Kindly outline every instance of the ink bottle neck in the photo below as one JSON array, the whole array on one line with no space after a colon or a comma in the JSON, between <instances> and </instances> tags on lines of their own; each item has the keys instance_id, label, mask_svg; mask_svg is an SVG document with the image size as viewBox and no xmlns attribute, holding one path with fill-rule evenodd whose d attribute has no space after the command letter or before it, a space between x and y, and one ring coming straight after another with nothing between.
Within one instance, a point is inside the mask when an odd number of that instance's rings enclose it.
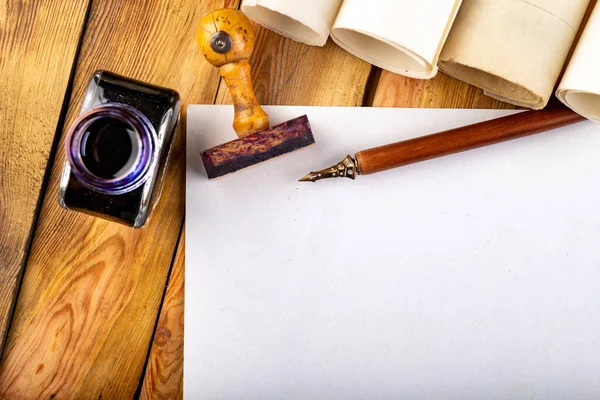
<instances>
[{"instance_id":1,"label":"ink bottle neck","mask_svg":"<svg viewBox=\"0 0 600 400\"><path fill-rule=\"evenodd\" d=\"M95 191L106 194L117 195L133 191L146 182L151 174L153 164L157 161L157 134L152 124L144 114L129 105L118 103L106 103L95 107L80 115L70 127L65 141L66 155L74 176L85 186Z\"/></svg>"}]
</instances>

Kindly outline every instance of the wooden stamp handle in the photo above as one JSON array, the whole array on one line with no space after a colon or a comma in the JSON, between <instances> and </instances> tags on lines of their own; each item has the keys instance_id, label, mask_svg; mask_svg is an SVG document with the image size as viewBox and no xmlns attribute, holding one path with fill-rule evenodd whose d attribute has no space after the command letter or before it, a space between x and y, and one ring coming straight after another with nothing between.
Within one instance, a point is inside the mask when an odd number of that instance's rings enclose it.
<instances>
[{"instance_id":1,"label":"wooden stamp handle","mask_svg":"<svg viewBox=\"0 0 600 400\"><path fill-rule=\"evenodd\" d=\"M370 174L434 158L456 153L481 147L542 132L581 121L586 119L565 107L561 106L540 111L529 111L446 131L409 140L362 151L356 154L356 158L361 175Z\"/></svg>"},{"instance_id":2,"label":"wooden stamp handle","mask_svg":"<svg viewBox=\"0 0 600 400\"><path fill-rule=\"evenodd\" d=\"M244 60L223 65L220 69L221 76L227 85L231 93L234 105L234 118L233 127L239 137L243 137L251 133L263 130L269 128L269 117L259 105L254 93L251 81L251 68L248 60Z\"/></svg>"},{"instance_id":3,"label":"wooden stamp handle","mask_svg":"<svg viewBox=\"0 0 600 400\"><path fill-rule=\"evenodd\" d=\"M224 8L203 16L199 23L196 36L198 44L205 58L213 65L220 68L220 74L230 90L233 100L235 113L233 127L240 138L252 133L269 128L269 121L268 116L260 106L255 96L252 86L250 65L248 61L254 49L254 33L249 19L239 10Z\"/></svg>"}]
</instances>

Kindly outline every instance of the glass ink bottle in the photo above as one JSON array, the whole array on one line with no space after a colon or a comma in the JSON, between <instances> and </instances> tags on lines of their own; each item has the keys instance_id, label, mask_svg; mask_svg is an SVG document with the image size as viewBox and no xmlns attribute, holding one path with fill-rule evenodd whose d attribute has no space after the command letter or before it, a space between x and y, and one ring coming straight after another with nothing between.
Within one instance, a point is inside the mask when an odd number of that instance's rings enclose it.
<instances>
[{"instance_id":1,"label":"glass ink bottle","mask_svg":"<svg viewBox=\"0 0 600 400\"><path fill-rule=\"evenodd\" d=\"M178 93L170 89L163 88L136 81L105 71L97 71L93 75L85 92L79 116L68 130L65 142L66 159L59 186L59 202L62 207L139 228L146 223L153 208L159 199L164 175L180 114L180 102Z\"/></svg>"}]
</instances>

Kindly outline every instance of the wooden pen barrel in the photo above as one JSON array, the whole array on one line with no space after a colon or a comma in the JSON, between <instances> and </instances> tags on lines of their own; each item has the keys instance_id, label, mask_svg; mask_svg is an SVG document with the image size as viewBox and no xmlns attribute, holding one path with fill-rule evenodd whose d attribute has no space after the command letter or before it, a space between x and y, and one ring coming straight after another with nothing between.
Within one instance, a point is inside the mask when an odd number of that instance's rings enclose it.
<instances>
[{"instance_id":1,"label":"wooden pen barrel","mask_svg":"<svg viewBox=\"0 0 600 400\"><path fill-rule=\"evenodd\" d=\"M528 111L463 127L361 151L355 155L361 175L370 174L418 162L473 149L539 133L571 124L584 120L581 116L567 108L562 106L539 111Z\"/></svg>"}]
</instances>

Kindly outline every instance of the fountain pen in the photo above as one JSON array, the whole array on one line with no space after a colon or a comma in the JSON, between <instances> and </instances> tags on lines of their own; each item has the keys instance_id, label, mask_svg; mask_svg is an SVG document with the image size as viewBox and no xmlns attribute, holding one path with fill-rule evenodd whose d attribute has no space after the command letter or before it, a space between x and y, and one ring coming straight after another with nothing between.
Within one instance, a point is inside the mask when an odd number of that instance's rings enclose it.
<instances>
[{"instance_id":1,"label":"fountain pen","mask_svg":"<svg viewBox=\"0 0 600 400\"><path fill-rule=\"evenodd\" d=\"M323 170L312 172L301 178L299 182L315 182L322 179L344 177L355 179L359 175L367 175L402 166L498 143L527 136L572 124L585 119L564 106L556 106L540 111L528 111L441 132L391 144L360 151L353 156L348 155L337 164Z\"/></svg>"}]
</instances>

